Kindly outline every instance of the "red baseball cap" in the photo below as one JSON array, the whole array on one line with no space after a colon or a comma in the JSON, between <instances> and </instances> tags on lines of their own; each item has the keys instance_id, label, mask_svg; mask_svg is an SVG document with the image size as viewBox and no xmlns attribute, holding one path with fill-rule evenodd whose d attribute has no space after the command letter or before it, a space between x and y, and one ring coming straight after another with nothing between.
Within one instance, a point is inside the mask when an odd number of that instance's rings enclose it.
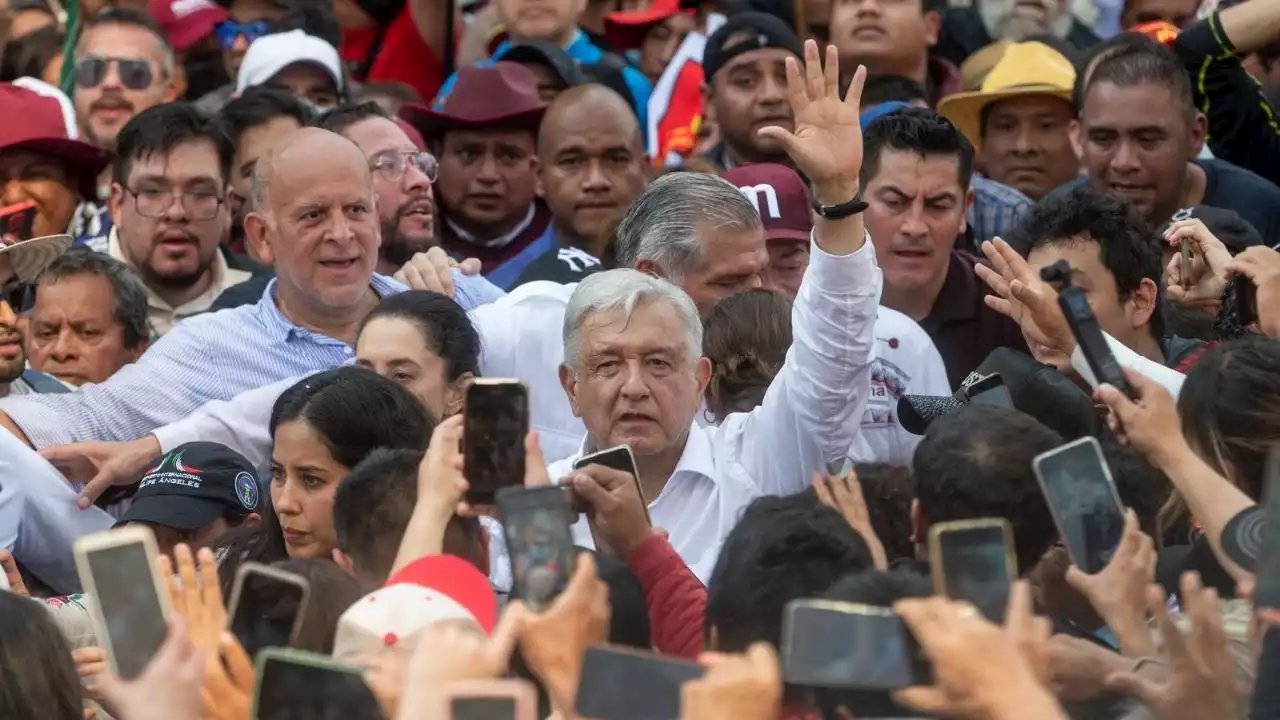
<instances>
[{"instance_id":1,"label":"red baseball cap","mask_svg":"<svg viewBox=\"0 0 1280 720\"><path fill-rule=\"evenodd\" d=\"M111 153L77 139L78 130L73 107L69 99L58 89L32 78L21 78L13 83L0 83L0 117L6 118L6 122L0 125L0 153L13 153L26 151L58 159L65 164L83 196L87 198L95 197L98 174L110 164L112 157Z\"/></svg>"},{"instance_id":2,"label":"red baseball cap","mask_svg":"<svg viewBox=\"0 0 1280 720\"><path fill-rule=\"evenodd\" d=\"M617 11L606 14L604 20L606 41L616 50L627 50L640 48L650 29L681 12L680 0L653 0L644 10L626 12Z\"/></svg>"},{"instance_id":3,"label":"red baseball cap","mask_svg":"<svg viewBox=\"0 0 1280 720\"><path fill-rule=\"evenodd\" d=\"M780 164L762 163L742 166L723 172L721 177L736 186L761 215L767 239L809 240L813 229L812 205L806 184L794 170Z\"/></svg>"},{"instance_id":4,"label":"red baseball cap","mask_svg":"<svg viewBox=\"0 0 1280 720\"><path fill-rule=\"evenodd\" d=\"M227 10L211 0L150 0L149 12L164 31L175 51L181 53L186 51L213 32L215 25L229 18Z\"/></svg>"}]
</instances>

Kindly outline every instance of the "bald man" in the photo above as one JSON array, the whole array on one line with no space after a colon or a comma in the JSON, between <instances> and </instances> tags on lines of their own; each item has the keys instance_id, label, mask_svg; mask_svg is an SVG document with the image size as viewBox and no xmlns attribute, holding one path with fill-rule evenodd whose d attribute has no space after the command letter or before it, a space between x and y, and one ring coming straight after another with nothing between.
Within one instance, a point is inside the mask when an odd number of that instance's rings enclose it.
<instances>
[{"instance_id":1,"label":"bald man","mask_svg":"<svg viewBox=\"0 0 1280 720\"><path fill-rule=\"evenodd\" d=\"M539 279L565 283L574 282L602 267L598 258L605 252L614 226L647 184L649 177L641 129L628 103L617 93L604 85L592 84L572 87L558 95L548 109L540 127L537 146L543 197L553 216L552 228L558 245L535 261L522 273L516 285Z\"/></svg>"}]
</instances>

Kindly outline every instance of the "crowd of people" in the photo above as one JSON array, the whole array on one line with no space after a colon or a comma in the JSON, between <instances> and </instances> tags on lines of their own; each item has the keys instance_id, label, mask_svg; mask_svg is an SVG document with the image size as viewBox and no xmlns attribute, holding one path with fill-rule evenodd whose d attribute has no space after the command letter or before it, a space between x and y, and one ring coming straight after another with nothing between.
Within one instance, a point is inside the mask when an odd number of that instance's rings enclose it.
<instances>
[{"instance_id":1,"label":"crowd of people","mask_svg":"<svg viewBox=\"0 0 1280 720\"><path fill-rule=\"evenodd\" d=\"M530 717L592 720L585 697L633 697L599 665L610 648L676 661L690 680L666 688L682 719L953 717L1000 720L1280 720L1280 553L1268 529L1280 458L1280 0L0 0L0 589L0 717L7 719L517 718L501 705L464 711L449 698L495 686L534 698ZM299 714L271 710L271 659L233 627L247 574L262 567L309 591L286 645L364 682ZM558 586L533 592L527 542L489 501L475 502L468 465L481 421L523 434L499 450L525 469L503 485L560 490L570 515L529 532L571 537L577 555ZM84 568L85 542L120 536L121 527L153 538L163 640L132 674L112 649L132 626L107 627ZM1089 574L1038 469L1042 457L1081 439L1095 440L1123 522ZM893 652L863 637L801 635L796 617L807 606L897 617L921 675L888 688L878 671L816 685L798 670L804 641L823 644L809 654L887 669ZM1011 562L1003 613L946 592L935 538L956 521L1002 522ZM472 391L495 380L518 381L525 412L468 406ZM626 445L631 469L592 464L587 455ZM1084 297L1097 335L1064 308ZM641 720L624 706L597 720Z\"/></svg>"}]
</instances>

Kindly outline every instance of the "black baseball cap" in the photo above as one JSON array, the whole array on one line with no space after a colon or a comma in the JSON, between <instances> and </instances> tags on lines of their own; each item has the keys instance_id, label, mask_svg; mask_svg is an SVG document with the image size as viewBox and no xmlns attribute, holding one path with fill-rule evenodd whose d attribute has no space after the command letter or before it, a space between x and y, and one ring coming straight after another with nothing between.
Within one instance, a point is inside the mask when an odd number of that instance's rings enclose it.
<instances>
[{"instance_id":1,"label":"black baseball cap","mask_svg":"<svg viewBox=\"0 0 1280 720\"><path fill-rule=\"evenodd\" d=\"M500 57L494 57L498 60L524 64L533 63L541 65L551 70L562 83L564 87L568 87L585 84L588 80L576 61L561 47L542 40L531 40L510 46Z\"/></svg>"},{"instance_id":2,"label":"black baseball cap","mask_svg":"<svg viewBox=\"0 0 1280 720\"><path fill-rule=\"evenodd\" d=\"M776 16L759 12L744 12L731 17L708 38L704 50L703 63L704 77L711 80L720 68L739 55L751 51L764 48L779 48L792 52L802 61L804 57L803 44L792 28Z\"/></svg>"},{"instance_id":3,"label":"black baseball cap","mask_svg":"<svg viewBox=\"0 0 1280 720\"><path fill-rule=\"evenodd\" d=\"M141 477L132 503L117 525L138 522L185 530L193 530L215 522L220 517L246 517L259 508L260 488L253 466L243 455L221 444L209 442L194 442L182 445L153 460L150 468Z\"/></svg>"}]
</instances>

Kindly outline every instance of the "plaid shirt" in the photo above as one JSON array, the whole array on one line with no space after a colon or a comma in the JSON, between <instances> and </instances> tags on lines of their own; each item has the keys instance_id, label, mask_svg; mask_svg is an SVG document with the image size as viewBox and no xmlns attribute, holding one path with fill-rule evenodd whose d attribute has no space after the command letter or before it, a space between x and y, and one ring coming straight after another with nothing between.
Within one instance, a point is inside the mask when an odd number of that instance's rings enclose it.
<instances>
[{"instance_id":1,"label":"plaid shirt","mask_svg":"<svg viewBox=\"0 0 1280 720\"><path fill-rule=\"evenodd\" d=\"M981 243L998 236L1003 237L1020 223L1025 216L1032 202L1026 195L1010 187L974 173L971 185L975 194L974 201L968 212L968 231L973 243L973 249L981 257Z\"/></svg>"}]
</instances>

